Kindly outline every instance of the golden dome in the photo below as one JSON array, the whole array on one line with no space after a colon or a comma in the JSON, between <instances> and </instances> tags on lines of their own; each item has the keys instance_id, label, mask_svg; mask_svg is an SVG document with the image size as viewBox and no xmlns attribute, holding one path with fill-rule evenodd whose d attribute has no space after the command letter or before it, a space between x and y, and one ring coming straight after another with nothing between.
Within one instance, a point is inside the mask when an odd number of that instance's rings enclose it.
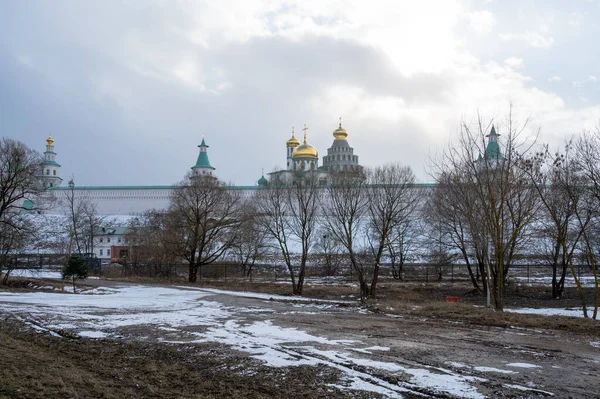
<instances>
[{"instance_id":1,"label":"golden dome","mask_svg":"<svg viewBox=\"0 0 600 399\"><path fill-rule=\"evenodd\" d=\"M342 128L341 123L341 116L340 118L339 127L335 130L334 130L333 134L336 140L345 140L348 134L346 130Z\"/></svg>"},{"instance_id":2,"label":"golden dome","mask_svg":"<svg viewBox=\"0 0 600 399\"><path fill-rule=\"evenodd\" d=\"M303 144L296 147L293 152L292 154L292 158L299 157L309 157L317 159L318 157L318 153L317 149L313 146L307 143L306 136L306 132L305 132Z\"/></svg>"},{"instance_id":3,"label":"golden dome","mask_svg":"<svg viewBox=\"0 0 600 399\"><path fill-rule=\"evenodd\" d=\"M292 128L292 136L288 141L287 139L286 146L289 147L296 147L300 145L299 139L295 138L294 132L294 128Z\"/></svg>"},{"instance_id":4,"label":"golden dome","mask_svg":"<svg viewBox=\"0 0 600 399\"><path fill-rule=\"evenodd\" d=\"M47 144L47 146L53 146L54 140L50 134L46 140Z\"/></svg>"}]
</instances>

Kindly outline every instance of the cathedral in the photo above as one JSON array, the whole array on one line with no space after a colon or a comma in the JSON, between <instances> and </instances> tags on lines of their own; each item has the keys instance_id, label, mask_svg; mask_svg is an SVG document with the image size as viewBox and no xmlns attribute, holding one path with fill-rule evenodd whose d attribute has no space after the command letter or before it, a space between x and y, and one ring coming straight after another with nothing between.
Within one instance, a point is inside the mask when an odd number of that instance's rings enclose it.
<instances>
[{"instance_id":1,"label":"cathedral","mask_svg":"<svg viewBox=\"0 0 600 399\"><path fill-rule=\"evenodd\" d=\"M323 163L319 167L319 154L316 148L307 142L307 128L305 124L303 129L304 137L302 145L296 137L293 127L291 138L286 141L286 161L287 169L270 173L271 178L281 179L283 181L290 182L301 177L306 173L314 173L322 184L330 182L333 175L339 173L353 173L358 174L362 172L362 168L359 164L357 155L354 155L354 148L350 146L347 140L348 133L342 126L340 117L338 128L333 131L334 140L323 159ZM269 182L263 176L259 181L259 185L265 185Z\"/></svg>"}]
</instances>

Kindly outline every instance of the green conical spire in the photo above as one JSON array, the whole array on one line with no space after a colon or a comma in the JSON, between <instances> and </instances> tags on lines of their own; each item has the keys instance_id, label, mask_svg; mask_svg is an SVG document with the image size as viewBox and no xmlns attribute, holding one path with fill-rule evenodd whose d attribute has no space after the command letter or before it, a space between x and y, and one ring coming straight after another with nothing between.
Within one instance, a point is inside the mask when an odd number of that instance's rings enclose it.
<instances>
[{"instance_id":1,"label":"green conical spire","mask_svg":"<svg viewBox=\"0 0 600 399\"><path fill-rule=\"evenodd\" d=\"M493 159L500 160L504 158L501 151L500 147L498 143L498 137L500 136L496 131L494 126L492 125L490 133L485 137L489 137L488 143L486 147L485 154L485 159L489 160Z\"/></svg>"},{"instance_id":2,"label":"green conical spire","mask_svg":"<svg viewBox=\"0 0 600 399\"><path fill-rule=\"evenodd\" d=\"M215 169L215 168L211 166L209 160L208 155L206 149L210 146L206 145L204 137L203 138L201 144L199 145L200 151L198 156L197 161L193 169L198 168L209 168L213 170Z\"/></svg>"}]
</instances>

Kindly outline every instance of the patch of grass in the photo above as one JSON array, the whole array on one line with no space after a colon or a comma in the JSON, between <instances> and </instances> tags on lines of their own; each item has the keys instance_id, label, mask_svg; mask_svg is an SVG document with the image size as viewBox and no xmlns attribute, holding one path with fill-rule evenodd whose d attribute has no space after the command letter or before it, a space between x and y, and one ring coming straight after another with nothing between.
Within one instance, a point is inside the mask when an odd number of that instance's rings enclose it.
<instances>
[{"instance_id":1,"label":"patch of grass","mask_svg":"<svg viewBox=\"0 0 600 399\"><path fill-rule=\"evenodd\" d=\"M482 307L475 307L467 303L448 303L440 301L429 301L418 304L397 300L378 300L368 302L369 309L376 311L384 311L391 314L408 315L456 321L473 325L502 327L504 328L513 327L554 330L560 330L591 335L597 335L599 322L595 320L575 317L559 316L549 316L500 312L496 312L490 309Z\"/></svg>"},{"instance_id":2,"label":"patch of grass","mask_svg":"<svg viewBox=\"0 0 600 399\"><path fill-rule=\"evenodd\" d=\"M6 290L20 292L28 292L41 290L42 291L50 291L61 290L65 284L61 281L52 280L46 279L41 279L21 277L13 277L8 280L6 284L0 284L0 290Z\"/></svg>"}]
</instances>

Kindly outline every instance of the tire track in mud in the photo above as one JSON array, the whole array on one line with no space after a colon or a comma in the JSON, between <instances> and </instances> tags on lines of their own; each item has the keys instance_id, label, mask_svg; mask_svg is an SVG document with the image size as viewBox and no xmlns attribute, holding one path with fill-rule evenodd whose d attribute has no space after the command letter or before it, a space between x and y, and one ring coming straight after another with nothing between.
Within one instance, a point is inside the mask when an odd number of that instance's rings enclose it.
<instances>
[{"instance_id":1,"label":"tire track in mud","mask_svg":"<svg viewBox=\"0 0 600 399\"><path fill-rule=\"evenodd\" d=\"M447 369L433 367L417 363L409 366L400 366L397 359L393 362L383 362L370 359L353 357L339 350L331 350L331 346L337 342L332 340L330 344L304 345L292 345L279 343L275 344L262 344L262 348L249 348L256 349L260 352L274 352L282 354L286 358L294 359L298 364L319 365L325 365L341 372L344 385L335 385L335 387L347 390L361 390L380 394L387 397L398 398L484 398L470 382L487 382L484 378L457 374ZM254 335L239 328L234 324L227 327L233 335L243 336L247 338L244 345L256 339ZM414 383L404 380L408 376L418 380ZM328 349L318 349L317 346L328 346ZM261 354L252 356L262 360ZM436 377L443 381L436 383ZM345 347L351 350L356 348Z\"/></svg>"}]
</instances>

